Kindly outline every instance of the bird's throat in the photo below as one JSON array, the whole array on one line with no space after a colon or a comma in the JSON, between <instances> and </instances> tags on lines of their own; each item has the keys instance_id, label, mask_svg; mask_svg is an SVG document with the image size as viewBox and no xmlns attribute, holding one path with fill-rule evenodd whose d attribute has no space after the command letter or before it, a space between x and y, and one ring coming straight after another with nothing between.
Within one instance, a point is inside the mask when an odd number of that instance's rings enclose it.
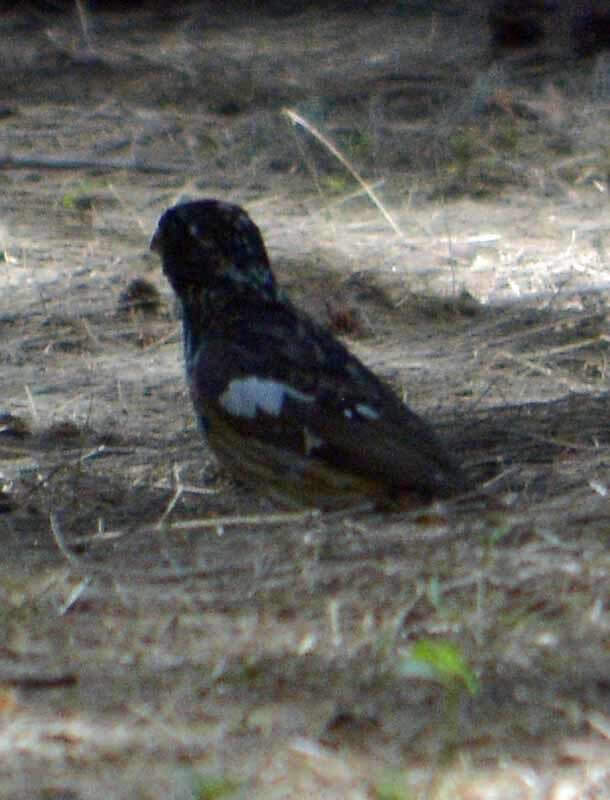
<instances>
[{"instance_id":1,"label":"bird's throat","mask_svg":"<svg viewBox=\"0 0 610 800\"><path fill-rule=\"evenodd\" d=\"M182 298L183 320L183 347L186 370L189 377L193 371L196 355L202 343L207 329L208 305L206 301L206 293L199 288L196 292L194 291L188 296Z\"/></svg>"}]
</instances>

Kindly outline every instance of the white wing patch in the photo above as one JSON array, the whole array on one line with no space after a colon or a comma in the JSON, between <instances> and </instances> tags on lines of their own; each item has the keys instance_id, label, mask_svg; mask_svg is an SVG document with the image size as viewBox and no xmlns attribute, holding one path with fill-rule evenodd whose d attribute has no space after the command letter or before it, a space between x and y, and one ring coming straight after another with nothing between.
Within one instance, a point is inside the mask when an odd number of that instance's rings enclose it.
<instances>
[{"instance_id":1,"label":"white wing patch","mask_svg":"<svg viewBox=\"0 0 610 800\"><path fill-rule=\"evenodd\" d=\"M253 419L259 410L276 417L280 416L286 396L305 403L311 403L315 401L315 397L303 393L283 383L274 380L250 376L250 377L231 380L219 398L220 403L228 413L237 416Z\"/></svg>"},{"instance_id":2,"label":"white wing patch","mask_svg":"<svg viewBox=\"0 0 610 800\"><path fill-rule=\"evenodd\" d=\"M379 419L380 415L376 410L365 404L359 403L355 406L358 413L363 417L373 420Z\"/></svg>"},{"instance_id":3,"label":"white wing patch","mask_svg":"<svg viewBox=\"0 0 610 800\"><path fill-rule=\"evenodd\" d=\"M362 403L358 403L353 408L349 407L344 410L344 416L351 420L354 416L354 411L362 417L371 420L376 420L380 418L380 414L374 409L367 405Z\"/></svg>"}]
</instances>

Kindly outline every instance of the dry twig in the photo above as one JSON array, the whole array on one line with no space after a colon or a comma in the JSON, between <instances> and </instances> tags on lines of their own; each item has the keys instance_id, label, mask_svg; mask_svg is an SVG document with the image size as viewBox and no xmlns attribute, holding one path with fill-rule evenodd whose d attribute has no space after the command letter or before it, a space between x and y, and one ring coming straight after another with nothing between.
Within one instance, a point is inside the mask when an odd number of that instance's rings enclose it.
<instances>
[{"instance_id":1,"label":"dry twig","mask_svg":"<svg viewBox=\"0 0 610 800\"><path fill-rule=\"evenodd\" d=\"M168 174L192 171L193 165L181 163L171 164L159 162L139 162L128 159L117 159L101 160L88 154L80 153L75 153L70 156L45 155L39 154L32 155L4 154L0 155L0 168L11 168L15 169L34 168L64 170L94 169L105 171L127 171Z\"/></svg>"}]
</instances>

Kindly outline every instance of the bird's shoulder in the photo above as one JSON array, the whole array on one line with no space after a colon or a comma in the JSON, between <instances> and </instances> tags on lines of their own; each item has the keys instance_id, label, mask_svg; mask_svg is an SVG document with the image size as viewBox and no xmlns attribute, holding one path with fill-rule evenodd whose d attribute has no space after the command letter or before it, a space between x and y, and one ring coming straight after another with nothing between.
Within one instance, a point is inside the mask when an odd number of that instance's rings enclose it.
<instances>
[{"instance_id":1,"label":"bird's shoulder","mask_svg":"<svg viewBox=\"0 0 610 800\"><path fill-rule=\"evenodd\" d=\"M225 308L216 320L210 321L195 360L196 381L207 385L211 394L220 394L233 382L241 382L243 392L256 392L275 383L295 399L306 394L308 408L325 408L327 413L334 408L354 418L361 416L370 420L382 412L402 415L404 407L392 391L351 353L346 346L327 329L295 306L284 295L277 302L259 302L244 295L232 309ZM379 408L367 407L367 402Z\"/></svg>"}]
</instances>

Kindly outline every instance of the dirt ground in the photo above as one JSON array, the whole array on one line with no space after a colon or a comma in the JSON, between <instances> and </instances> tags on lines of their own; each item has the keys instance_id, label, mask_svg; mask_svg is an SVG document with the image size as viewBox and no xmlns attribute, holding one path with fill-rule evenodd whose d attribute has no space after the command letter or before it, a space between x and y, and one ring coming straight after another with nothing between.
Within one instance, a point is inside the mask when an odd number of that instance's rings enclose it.
<instances>
[{"instance_id":1,"label":"dirt ground","mask_svg":"<svg viewBox=\"0 0 610 800\"><path fill-rule=\"evenodd\" d=\"M434 798L562 799L610 797L610 490L608 126L610 118L610 55L574 60L559 41L542 50L491 54L482 10L458 3L388 5L349 14L318 7L300 14L220 13L215 5L181 6L168 23L147 12L60 17L6 13L0 20L0 256L0 796L6 800L122 798ZM481 489L480 494L412 513L284 516L264 498L252 496L221 471L197 433L184 385L177 308L148 242L160 212L182 195L219 197L243 204L263 230L276 271L298 302L345 337L348 346L431 421ZM385 202L391 224L326 146L282 111L288 107L330 139Z\"/></svg>"}]
</instances>

